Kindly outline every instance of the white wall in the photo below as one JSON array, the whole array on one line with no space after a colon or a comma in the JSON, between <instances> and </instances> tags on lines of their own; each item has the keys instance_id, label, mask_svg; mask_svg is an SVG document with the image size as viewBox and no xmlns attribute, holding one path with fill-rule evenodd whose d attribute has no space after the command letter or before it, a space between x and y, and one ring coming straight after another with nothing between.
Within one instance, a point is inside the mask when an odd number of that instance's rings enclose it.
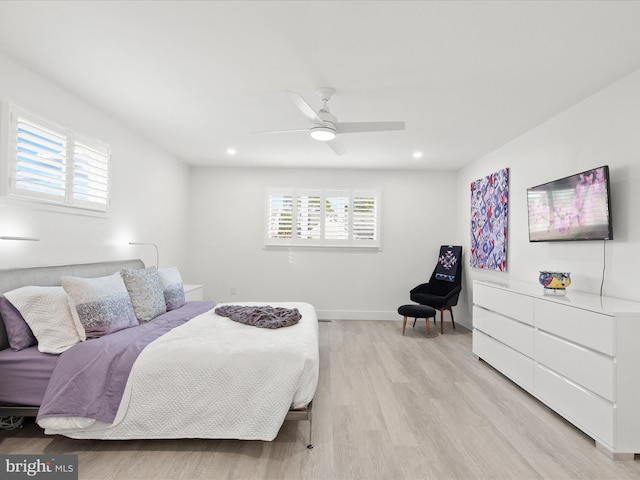
<instances>
[{"instance_id":1,"label":"white wall","mask_svg":"<svg viewBox=\"0 0 640 480\"><path fill-rule=\"evenodd\" d=\"M30 236L40 238L41 242L0 241L0 268L132 258L142 258L147 265L155 265L156 257L154 247L134 247L128 245L128 241L156 242L159 246L161 266L184 265L186 257L186 214L188 207L189 168L181 162L64 90L24 67L0 52L0 100L11 101L49 120L110 144L112 151L111 209L107 218L54 212L46 210L16 206L0 199L0 235ZM0 172L0 178L5 178L5 172ZM4 143L0 148L9 148Z\"/></svg>"},{"instance_id":2,"label":"white wall","mask_svg":"<svg viewBox=\"0 0 640 480\"><path fill-rule=\"evenodd\" d=\"M306 301L314 304L321 318L360 319L398 319L397 306L409 302L409 289L427 280L435 266L440 244L453 243L456 225L452 215L457 211L455 188L457 175L453 172L417 172L383 171L207 168L194 168L192 172L189 254L190 258L189 282L202 283L205 287L205 298L220 301ZM265 192L268 187L287 187L291 186L310 187L376 188L382 191L382 250L378 252L328 249L265 249L263 242L265 221ZM231 288L236 288L236 295L231 295Z\"/></svg>"},{"instance_id":3,"label":"white wall","mask_svg":"<svg viewBox=\"0 0 640 480\"><path fill-rule=\"evenodd\" d=\"M525 188L607 163L611 168L614 240L606 244L605 294L640 301L640 290L636 288L635 267L640 264L640 190L634 187L640 182L640 71L630 75L458 172L433 172L266 169L189 168L175 158L67 92L0 53L0 97L86 135L96 137L112 145L112 207L107 219L8 205L0 199L0 235L38 236L40 243L0 241L0 268L140 257L148 264L156 263L153 247L128 247L128 240L157 242L161 252L161 266L178 265L186 282L205 284L205 297L221 301L260 300L302 300L314 303L322 318L397 318L396 307L408 301L408 289L427 279L434 265L440 244L459 243L465 247L465 286L456 315L457 322L471 327L470 302L473 279L536 281L539 269L558 269L572 272L573 289L598 293L603 265L603 242L528 243ZM263 247L265 189L270 186L377 188L382 190L382 252L338 250L268 250ZM468 268L469 234L469 183L503 167L510 167L508 269L505 274Z\"/></svg>"},{"instance_id":4,"label":"white wall","mask_svg":"<svg viewBox=\"0 0 640 480\"><path fill-rule=\"evenodd\" d=\"M491 272L467 267L465 308L469 311L469 295L472 279L497 281L518 280L537 282L539 270L550 269L571 272L572 284L569 289L599 294L606 248L606 273L604 277L604 295L640 301L637 272L640 262L640 112L640 70L576 105L463 169L459 173L457 190L459 194L458 232L468 252L470 243L469 224L469 185L473 181L505 167L509 167L508 264L506 273ZM610 166L614 241L603 242L529 243L527 229L526 188L605 164Z\"/></svg>"}]
</instances>

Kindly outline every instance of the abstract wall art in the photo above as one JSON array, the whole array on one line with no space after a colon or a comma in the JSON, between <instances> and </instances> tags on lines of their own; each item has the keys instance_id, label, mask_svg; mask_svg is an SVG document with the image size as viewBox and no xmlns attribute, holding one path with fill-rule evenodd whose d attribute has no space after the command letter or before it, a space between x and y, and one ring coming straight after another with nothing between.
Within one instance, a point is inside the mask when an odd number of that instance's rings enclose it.
<instances>
[{"instance_id":1,"label":"abstract wall art","mask_svg":"<svg viewBox=\"0 0 640 480\"><path fill-rule=\"evenodd\" d=\"M506 271L507 263L507 223L508 201L508 167L471 183L471 231L470 266L489 270Z\"/></svg>"}]
</instances>

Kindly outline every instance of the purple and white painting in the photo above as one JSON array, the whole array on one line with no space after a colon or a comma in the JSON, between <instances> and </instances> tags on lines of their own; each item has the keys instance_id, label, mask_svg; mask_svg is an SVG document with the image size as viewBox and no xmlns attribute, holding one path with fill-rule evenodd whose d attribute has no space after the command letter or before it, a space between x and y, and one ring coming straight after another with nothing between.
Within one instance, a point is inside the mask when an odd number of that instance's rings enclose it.
<instances>
[{"instance_id":1,"label":"purple and white painting","mask_svg":"<svg viewBox=\"0 0 640 480\"><path fill-rule=\"evenodd\" d=\"M508 200L508 167L471 183L471 231L470 266L491 270L506 271L507 263L507 222Z\"/></svg>"}]
</instances>

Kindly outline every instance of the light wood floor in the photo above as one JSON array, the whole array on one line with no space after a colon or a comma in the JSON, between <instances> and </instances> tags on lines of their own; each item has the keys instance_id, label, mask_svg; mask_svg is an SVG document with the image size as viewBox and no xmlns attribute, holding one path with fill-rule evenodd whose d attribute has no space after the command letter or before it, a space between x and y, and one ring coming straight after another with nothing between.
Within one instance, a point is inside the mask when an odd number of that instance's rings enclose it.
<instances>
[{"instance_id":1,"label":"light wood floor","mask_svg":"<svg viewBox=\"0 0 640 480\"><path fill-rule=\"evenodd\" d=\"M274 442L199 440L134 441L91 441L44 436L36 425L29 424L19 431L0 433L0 453L78 454L81 479L304 479L640 479L640 460L616 463L597 451L592 440L474 356L471 351L471 333L460 326L455 331L445 323L445 335L438 335L439 328L432 328L432 338L427 338L423 320L401 336L401 319L397 321L336 321L320 324L321 348L321 370L318 390L314 403L314 450L305 449L308 422L286 422Z\"/></svg>"}]
</instances>

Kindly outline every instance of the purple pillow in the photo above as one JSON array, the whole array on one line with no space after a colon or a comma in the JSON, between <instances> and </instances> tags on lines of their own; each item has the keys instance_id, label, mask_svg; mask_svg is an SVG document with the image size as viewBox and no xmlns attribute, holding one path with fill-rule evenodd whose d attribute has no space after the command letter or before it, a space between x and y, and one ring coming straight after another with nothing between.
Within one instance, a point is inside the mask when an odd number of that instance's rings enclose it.
<instances>
[{"instance_id":1,"label":"purple pillow","mask_svg":"<svg viewBox=\"0 0 640 480\"><path fill-rule=\"evenodd\" d=\"M17 351L36 345L37 341L30 328L20 313L9 301L6 297L0 294L0 315L4 321L4 323L7 334L9 344L12 350Z\"/></svg>"}]
</instances>

